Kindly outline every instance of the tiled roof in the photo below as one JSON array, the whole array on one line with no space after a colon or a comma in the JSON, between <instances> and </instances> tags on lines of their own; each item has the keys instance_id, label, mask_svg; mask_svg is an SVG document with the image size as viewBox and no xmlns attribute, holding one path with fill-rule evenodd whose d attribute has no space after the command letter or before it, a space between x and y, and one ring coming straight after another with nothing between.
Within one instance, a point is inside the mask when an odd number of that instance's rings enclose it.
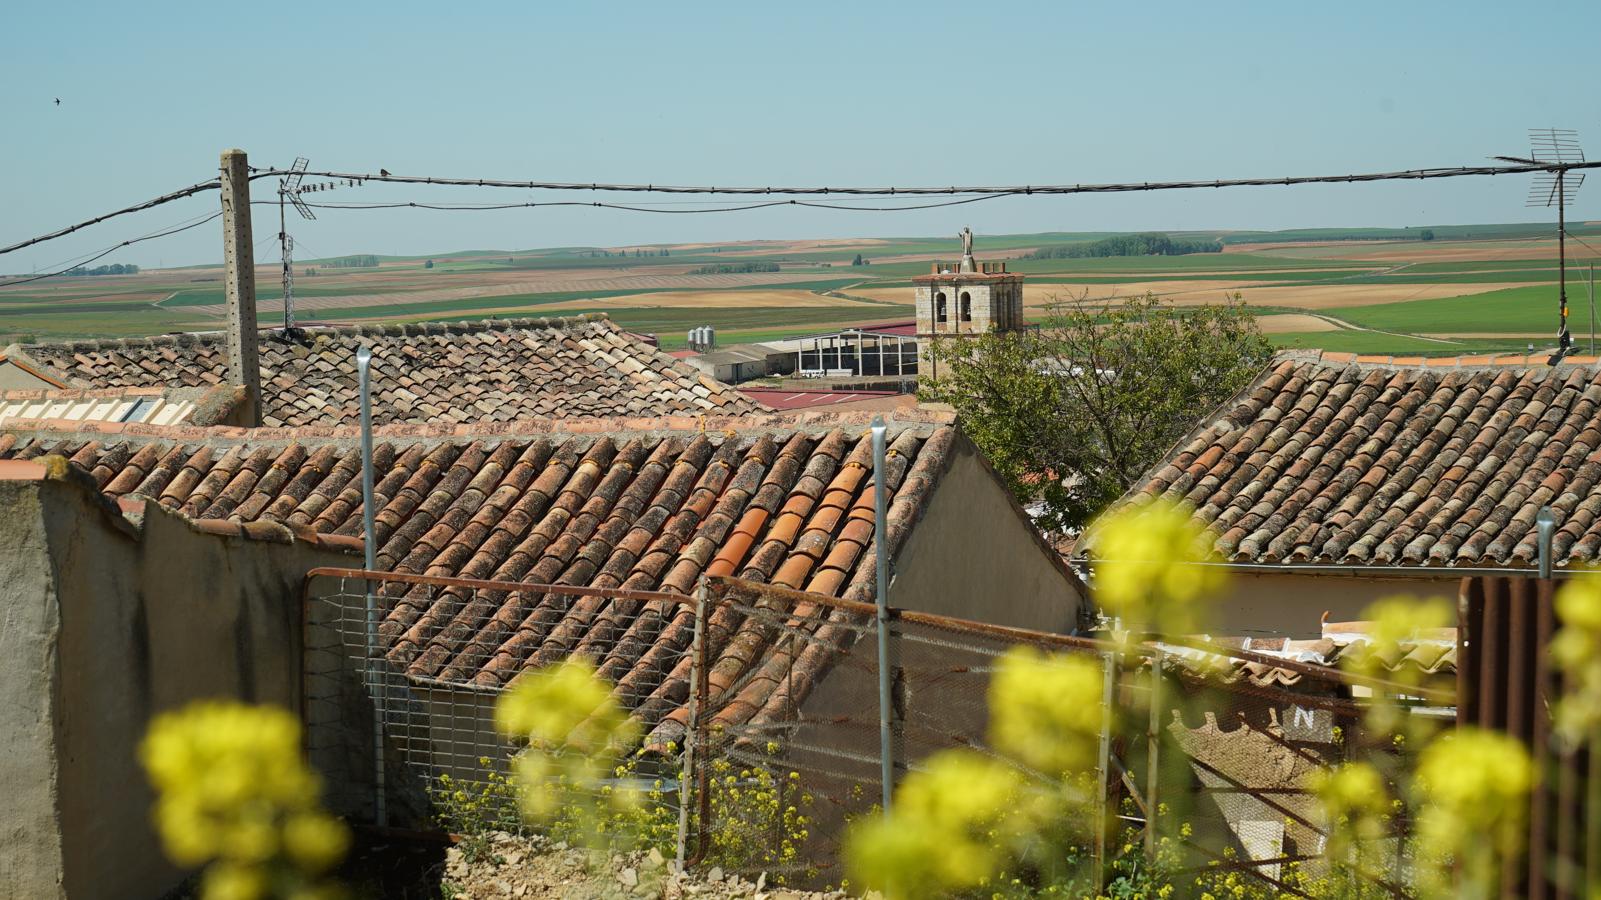
<instances>
[{"instance_id":1,"label":"tiled roof","mask_svg":"<svg viewBox=\"0 0 1601 900\"><path fill-rule=\"evenodd\" d=\"M19 389L0 391L0 425L15 419L52 419L105 422L133 422L167 425L188 420L205 391L198 389L167 389L152 387L97 390L50 389Z\"/></svg>"},{"instance_id":2,"label":"tiled roof","mask_svg":"<svg viewBox=\"0 0 1601 900\"><path fill-rule=\"evenodd\" d=\"M709 420L701 433L695 420L603 423L547 422L541 428L474 438L443 429L396 426L379 430L375 452L377 567L403 573L691 594L700 575L725 575L850 599L870 599L874 577L871 455L867 415L806 416ZM193 518L240 523L271 522L331 535L359 536L362 527L359 442L355 429L215 429L126 426L51 431L36 424L0 432L0 460L63 454L120 503L141 496ZM686 609L608 599L418 590L399 584L387 587L382 634L390 656L412 676L498 687L526 667L582 651L622 685L649 727L664 723L683 700L688 671L662 676L659 660L683 649L693 630ZM888 508L891 548L900 547L942 475L957 432L946 417L914 414L891 419L887 475L893 491ZM725 715L753 723L778 714L769 704L780 685L754 677L729 688ZM744 638L718 670L761 659ZM755 629L754 637L772 642L772 629Z\"/></svg>"},{"instance_id":3,"label":"tiled roof","mask_svg":"<svg viewBox=\"0 0 1601 900\"><path fill-rule=\"evenodd\" d=\"M1305 670L1305 664L1321 669L1340 669L1348 660L1362 660L1365 674L1419 686L1449 689L1457 667L1457 630L1453 627L1423 630L1380 649L1373 639L1374 622L1350 622L1325 622L1320 639L1298 639L1282 637L1217 638L1208 642L1223 651L1204 650L1203 645L1162 644L1166 656L1179 664L1182 673L1198 680L1318 693L1337 693L1343 689L1340 681ZM1275 665L1273 658L1287 662Z\"/></svg>"},{"instance_id":4,"label":"tiled roof","mask_svg":"<svg viewBox=\"0 0 1601 900\"><path fill-rule=\"evenodd\" d=\"M1548 504L1557 516L1553 553L1559 564L1596 561L1601 554L1601 368L1594 364L1548 366L1496 364L1381 364L1324 354L1284 352L1241 394L1183 439L1127 496L1134 502L1159 495L1185 499L1215 535L1214 550L1223 559L1246 563L1438 566L1531 566L1536 558L1535 514Z\"/></svg>"},{"instance_id":5,"label":"tiled roof","mask_svg":"<svg viewBox=\"0 0 1601 900\"><path fill-rule=\"evenodd\" d=\"M542 417L647 416L694 414L734 415L762 410L758 404L619 330L603 316L544 320L494 320L476 323L307 328L301 340L286 340L278 333L262 332L260 344L264 426L355 424L359 420L355 351L364 343L373 350L373 411L375 424L402 422L501 422ZM83 388L209 387L227 380L226 340L222 332L32 345L10 351Z\"/></svg>"},{"instance_id":6,"label":"tiled roof","mask_svg":"<svg viewBox=\"0 0 1601 900\"><path fill-rule=\"evenodd\" d=\"M915 396L894 391L863 390L793 389L787 388L744 387L739 389L741 393L774 409L779 410L824 408L841 404L856 403L863 401L878 401L886 408L897 405L896 398L905 397L907 405L915 406Z\"/></svg>"}]
</instances>

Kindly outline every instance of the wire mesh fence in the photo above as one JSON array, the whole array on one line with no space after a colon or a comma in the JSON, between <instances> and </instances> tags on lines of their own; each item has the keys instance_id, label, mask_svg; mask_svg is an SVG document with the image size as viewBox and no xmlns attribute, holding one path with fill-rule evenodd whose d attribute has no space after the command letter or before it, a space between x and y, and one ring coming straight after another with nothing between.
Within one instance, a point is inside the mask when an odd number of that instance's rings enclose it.
<instances>
[{"instance_id":1,"label":"wire mesh fence","mask_svg":"<svg viewBox=\"0 0 1601 900\"><path fill-rule=\"evenodd\" d=\"M1360 729L1363 708L1345 675L1326 669L1208 646L1147 643L1124 649L1102 642L898 611L890 618L887 677L881 680L874 606L725 578L706 578L696 599L667 594L381 575L341 572L312 578L306 596L304 707L310 760L327 776L333 808L349 816L415 827L520 827L508 765L521 746L495 730L495 706L519 674L578 656L591 662L634 727L637 750L604 788L650 786L658 831L674 820L680 858L789 884L837 884L845 878L841 855L851 822L880 814L885 758L896 784L944 751L960 750L1001 761L1017 755L993 744L993 676L1018 647L1090 661L1098 674L1096 746L1079 773L1076 852L1092 880L1114 871L1122 858L1155 859L1180 872L1239 871L1285 894L1324 870L1328 833L1312 791L1315 777L1373 742Z\"/></svg>"},{"instance_id":2,"label":"wire mesh fence","mask_svg":"<svg viewBox=\"0 0 1601 900\"><path fill-rule=\"evenodd\" d=\"M642 733L680 709L689 692L689 655L695 613L690 598L640 592L376 574L369 581L356 572L331 571L309 579L305 599L303 703L308 756L329 784L329 803L344 814L393 825L519 828L521 821L509 775L511 760L526 745L497 730L495 707L519 673L580 655L589 660L610 687L612 697ZM659 754L642 758L594 789L608 791L661 781L668 800L676 805L677 762Z\"/></svg>"}]
</instances>

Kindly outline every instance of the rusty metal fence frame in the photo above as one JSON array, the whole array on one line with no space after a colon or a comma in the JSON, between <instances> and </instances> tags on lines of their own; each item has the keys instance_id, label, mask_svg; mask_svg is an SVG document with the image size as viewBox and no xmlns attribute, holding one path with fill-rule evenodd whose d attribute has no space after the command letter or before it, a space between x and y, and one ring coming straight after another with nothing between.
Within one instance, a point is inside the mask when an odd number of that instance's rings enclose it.
<instances>
[{"instance_id":1,"label":"rusty metal fence frame","mask_svg":"<svg viewBox=\"0 0 1601 900\"><path fill-rule=\"evenodd\" d=\"M370 819L379 790L370 775L385 769L392 775L384 790L389 806L423 826L430 812L430 785L443 773L476 785L506 775L506 763L517 748L493 733L491 706L507 684L474 684L417 673L394 659L395 631L389 630L377 656L367 653L365 601L370 584L385 613L408 598L442 604L456 627L483 597L562 598L548 609L553 617L573 603L656 605L663 620L692 624L681 648L660 654L655 671L639 682L652 693L623 696L624 707L670 703L688 713L681 753L657 755L678 815L678 860L692 865L707 854L714 821L708 773L723 759L753 768L769 763L793 772L796 759L770 760L764 744L783 743L786 755L804 747L804 729L833 736L854 728L863 752L811 747L836 754L809 765L805 779L839 778L848 764L861 767L861 797L828 799L838 805L835 825L874 808L862 799L879 794L878 697L862 694L861 704L820 718L795 704L786 720L748 728L712 727L721 711L707 676L727 634L706 627L708 621L752 622L776 636L770 652L798 658L807 651L830 658L826 679L876 684L876 605L725 577L705 577L693 598L671 593L409 575L324 567L308 573L304 593L302 704L309 757L327 774L337 812ZM919 767L921 756L947 745L984 750L982 699L991 659L1022 643L1053 652L1094 654L1104 662L1107 718L1095 771L1098 821L1139 830L1148 855L1154 853L1159 830L1149 813L1176 789L1161 778L1158 757L1174 744L1162 736L1177 698L1166 695L1184 653L1270 664L1324 683L1331 689L1324 696L1245 683L1215 686L1239 701L1320 710L1348 721L1360 715L1360 703L1339 694L1354 686L1419 694L1418 688L1190 638L1147 635L1131 654L1115 643L898 609L890 611L890 633L898 648L894 668L897 732L892 765L897 778ZM1301 893L1275 876L1282 864L1317 859L1317 853L1300 852L1264 858L1230 857L1189 839L1185 844L1207 865L1239 869L1290 895ZM1281 787L1264 789L1219 775L1199 793L1246 796L1314 833L1320 826L1288 806ZM1139 733L1112 734L1110 711L1143 690L1152 716ZM967 719L942 728L917 708L924 688L940 703L967 692ZM1110 862L1106 828L1097 833L1092 866L1098 875ZM664 698L660 689L672 679L686 694ZM366 716L382 731L380 742L360 724ZM362 761L361 746L386 748ZM516 611L539 610L537 602L525 600Z\"/></svg>"}]
</instances>

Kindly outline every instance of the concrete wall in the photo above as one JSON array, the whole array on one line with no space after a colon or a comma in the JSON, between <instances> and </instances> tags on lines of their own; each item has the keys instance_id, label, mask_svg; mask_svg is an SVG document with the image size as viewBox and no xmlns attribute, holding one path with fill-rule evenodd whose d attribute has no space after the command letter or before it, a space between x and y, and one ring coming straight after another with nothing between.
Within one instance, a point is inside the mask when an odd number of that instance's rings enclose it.
<instances>
[{"instance_id":1,"label":"concrete wall","mask_svg":"<svg viewBox=\"0 0 1601 900\"><path fill-rule=\"evenodd\" d=\"M1232 571L1229 585L1215 603L1213 633L1235 636L1284 636L1315 639L1321 636L1321 621L1326 612L1330 621L1351 621L1363 618L1363 610L1376 600L1403 594L1420 598L1441 597L1454 603L1460 591L1461 572L1448 576L1381 577L1357 575L1326 575L1285 572L1258 573L1246 571Z\"/></svg>"},{"instance_id":2,"label":"concrete wall","mask_svg":"<svg viewBox=\"0 0 1601 900\"><path fill-rule=\"evenodd\" d=\"M206 697L300 707L300 588L305 571L320 565L350 565L351 557L282 536L283 542L206 534L152 504L136 531L91 488L57 469L53 478L0 481L0 518L11 532L0 565L30 568L7 581L6 611L33 609L14 633L9 620L0 641L30 643L32 660L7 652L0 664L0 688L7 698L0 734L18 744L0 760L0 784L30 784L27 809L6 813L5 828L16 823L31 833L26 869L6 847L2 896L154 897L173 887L183 875L165 861L149 820L153 797L137 759L136 748L154 715ZM59 845L58 862L51 866L51 832ZM54 796L53 810L36 809L48 793Z\"/></svg>"}]
</instances>

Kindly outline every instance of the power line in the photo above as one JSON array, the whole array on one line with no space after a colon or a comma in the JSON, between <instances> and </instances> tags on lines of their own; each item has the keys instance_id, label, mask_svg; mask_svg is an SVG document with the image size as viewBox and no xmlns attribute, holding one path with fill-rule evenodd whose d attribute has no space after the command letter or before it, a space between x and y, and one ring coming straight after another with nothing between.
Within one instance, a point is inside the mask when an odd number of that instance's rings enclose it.
<instances>
[{"instance_id":1,"label":"power line","mask_svg":"<svg viewBox=\"0 0 1601 900\"><path fill-rule=\"evenodd\" d=\"M918 210L962 205L1012 196L1008 194L990 194L940 202L911 205L883 206L856 206L790 199L740 205L690 209L675 209L619 204L595 201L535 201L507 204L433 204L412 202L360 203L306 203L307 207L349 210L362 210L408 208L444 211L486 211L525 208L558 207L582 207L662 214L691 214L739 212L783 206L792 206L847 211L886 212Z\"/></svg>"},{"instance_id":2,"label":"power line","mask_svg":"<svg viewBox=\"0 0 1601 900\"><path fill-rule=\"evenodd\" d=\"M1574 163L1537 163L1490 166L1434 168L1344 175L1058 185L910 187L736 187L520 181L332 172L305 172L306 177L335 179L353 184L372 182L542 190L685 194L746 195L875 195L879 196L966 195L1021 196L1135 192L1234 187L1377 182L1395 180L1425 180L1473 176L1585 170L1601 167L1601 161ZM194 185L39 236L0 248L0 255L70 234L111 218L151 208L221 186L214 180ZM290 169L252 170L249 179L285 177L294 173ZM906 207L896 207L861 211L892 211Z\"/></svg>"},{"instance_id":3,"label":"power line","mask_svg":"<svg viewBox=\"0 0 1601 900\"><path fill-rule=\"evenodd\" d=\"M86 259L80 260L61 270L6 282L0 282L0 288L15 286L62 275L80 266L94 262L122 248L145 241L176 234L208 223L220 217L223 213L219 210L198 221L156 233L124 241Z\"/></svg>"},{"instance_id":4,"label":"power line","mask_svg":"<svg viewBox=\"0 0 1601 900\"><path fill-rule=\"evenodd\" d=\"M40 243L65 236L85 228L116 217L160 206L208 190L220 188L220 182L214 180L197 184L121 209L42 235L0 248L0 255Z\"/></svg>"},{"instance_id":5,"label":"power line","mask_svg":"<svg viewBox=\"0 0 1601 900\"><path fill-rule=\"evenodd\" d=\"M1357 173L1341 175L1092 184L920 187L746 187L520 181L494 179L307 171L305 177L334 179L355 184L371 182L541 190L689 194L756 195L956 195L960 194L1045 195L1130 192L1229 187L1293 185L1321 183L1354 183L1394 180L1423 180L1471 176L1564 171L1601 168L1601 161L1585 162L1534 162L1497 166L1428 168L1376 173ZM251 179L285 176L290 171L273 169L250 174Z\"/></svg>"}]
</instances>

